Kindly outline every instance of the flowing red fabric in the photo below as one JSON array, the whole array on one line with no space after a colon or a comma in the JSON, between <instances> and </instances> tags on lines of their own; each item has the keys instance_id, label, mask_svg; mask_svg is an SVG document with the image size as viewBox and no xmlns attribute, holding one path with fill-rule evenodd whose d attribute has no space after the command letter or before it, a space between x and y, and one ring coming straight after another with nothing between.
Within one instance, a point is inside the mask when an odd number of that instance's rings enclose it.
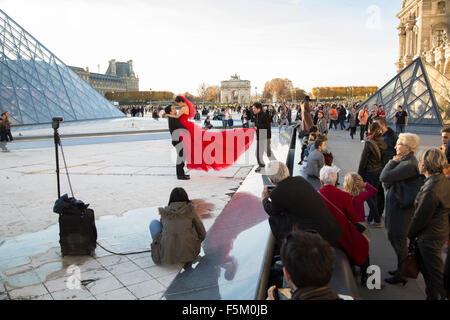
<instances>
[{"instance_id":1,"label":"flowing red fabric","mask_svg":"<svg viewBox=\"0 0 450 320\"><path fill-rule=\"evenodd\" d=\"M188 169L208 171L212 169L218 171L226 168L234 164L241 155L246 152L254 140L255 128L241 129L236 129L220 131L214 131L204 130L198 125L188 120L195 115L196 111L195 107L189 100L182 96L179 96L185 101L189 108L189 114L180 116L179 119L180 123L187 129L187 133L180 133L182 140L184 153L186 164Z\"/></svg>"}]
</instances>

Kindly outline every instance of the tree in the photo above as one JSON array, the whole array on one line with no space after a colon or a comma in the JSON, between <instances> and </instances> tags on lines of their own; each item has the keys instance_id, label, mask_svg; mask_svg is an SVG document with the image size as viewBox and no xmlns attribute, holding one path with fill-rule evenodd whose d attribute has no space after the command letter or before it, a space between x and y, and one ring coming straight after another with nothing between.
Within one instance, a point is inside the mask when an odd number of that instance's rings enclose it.
<instances>
[{"instance_id":1,"label":"tree","mask_svg":"<svg viewBox=\"0 0 450 320\"><path fill-rule=\"evenodd\" d=\"M209 86L206 90L206 96L205 100L209 102L217 101L219 100L219 96L220 88L217 86Z\"/></svg>"},{"instance_id":2,"label":"tree","mask_svg":"<svg viewBox=\"0 0 450 320\"><path fill-rule=\"evenodd\" d=\"M196 102L198 101L198 97L197 97L193 95L188 92L185 92L184 95L184 97L188 99L188 100L192 102Z\"/></svg>"},{"instance_id":3,"label":"tree","mask_svg":"<svg viewBox=\"0 0 450 320\"><path fill-rule=\"evenodd\" d=\"M290 100L291 98L291 92L293 89L293 85L291 80L287 79L274 78L270 82L266 82L264 87L263 96L266 99L272 99L274 92L278 93L277 94L277 98L281 101L286 100Z\"/></svg>"},{"instance_id":4,"label":"tree","mask_svg":"<svg viewBox=\"0 0 450 320\"><path fill-rule=\"evenodd\" d=\"M304 99L307 95L306 91L302 89L298 88L294 88L291 92L291 100L294 101L300 101L304 100Z\"/></svg>"},{"instance_id":5,"label":"tree","mask_svg":"<svg viewBox=\"0 0 450 320\"><path fill-rule=\"evenodd\" d=\"M199 101L204 102L206 98L207 94L207 88L205 84L206 83L201 83L197 90L197 94L198 94Z\"/></svg>"}]
</instances>

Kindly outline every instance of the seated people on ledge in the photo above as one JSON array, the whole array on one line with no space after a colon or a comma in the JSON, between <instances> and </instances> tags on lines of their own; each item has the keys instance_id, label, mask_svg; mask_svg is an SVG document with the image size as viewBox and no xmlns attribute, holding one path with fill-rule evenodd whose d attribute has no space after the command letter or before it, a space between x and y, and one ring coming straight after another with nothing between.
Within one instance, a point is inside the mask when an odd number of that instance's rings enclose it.
<instances>
[{"instance_id":1,"label":"seated people on ledge","mask_svg":"<svg viewBox=\"0 0 450 320\"><path fill-rule=\"evenodd\" d=\"M326 206L321 197L315 190L310 183L300 176L292 177L289 175L289 171L286 165L278 161L271 161L265 171L270 181L276 186L270 193L266 185L262 196L264 209L269 216L269 223L274 237L279 241L283 240L291 231L295 225L302 230L315 230L327 241L333 245L337 243L343 232L338 223Z\"/></svg>"},{"instance_id":2,"label":"seated people on ledge","mask_svg":"<svg viewBox=\"0 0 450 320\"><path fill-rule=\"evenodd\" d=\"M181 263L188 264L195 260L200 252L201 244L206 236L206 231L202 223L195 210L194 204L190 201L186 192L183 188L174 188L171 193L168 206L158 209L161 217L160 221L154 220L149 224L150 231L153 241L151 245L151 253L153 261L158 265L163 264L176 264Z\"/></svg>"},{"instance_id":3,"label":"seated people on ledge","mask_svg":"<svg viewBox=\"0 0 450 320\"><path fill-rule=\"evenodd\" d=\"M323 152L326 148L327 138L324 136L319 136L314 143L315 149L309 154L307 163L305 171L308 177L320 179L320 172L321 168L325 165L325 161L324 157Z\"/></svg>"},{"instance_id":4,"label":"seated people on ledge","mask_svg":"<svg viewBox=\"0 0 450 320\"><path fill-rule=\"evenodd\" d=\"M328 242L324 240L314 231L305 231L295 230L284 239L281 249L281 259L283 263L283 271L285 279L291 292L291 300L353 300L353 297L337 295L328 285L332 277L334 265L334 251ZM267 300L275 300L274 291L278 290L274 285L268 289L268 296Z\"/></svg>"}]
</instances>

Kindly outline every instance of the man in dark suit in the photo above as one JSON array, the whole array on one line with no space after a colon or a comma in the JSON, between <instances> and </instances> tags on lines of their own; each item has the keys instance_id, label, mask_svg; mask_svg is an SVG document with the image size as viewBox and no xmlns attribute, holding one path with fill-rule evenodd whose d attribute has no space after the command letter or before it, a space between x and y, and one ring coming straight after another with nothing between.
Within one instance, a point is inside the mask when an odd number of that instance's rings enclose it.
<instances>
[{"instance_id":1,"label":"man in dark suit","mask_svg":"<svg viewBox=\"0 0 450 320\"><path fill-rule=\"evenodd\" d=\"M257 146L256 155L259 166L254 172L260 172L265 166L263 159L264 152L266 153L270 160L276 160L272 152L271 147L271 122L269 117L262 107L261 103L256 102L252 108L255 115L255 124L256 130Z\"/></svg>"},{"instance_id":2,"label":"man in dark suit","mask_svg":"<svg viewBox=\"0 0 450 320\"><path fill-rule=\"evenodd\" d=\"M167 117L168 119L169 130L172 137L172 143L175 148L179 151L177 159L177 163L176 168L177 178L180 180L189 180L190 176L185 174L184 169L185 164L184 159L183 146L180 140L180 136L178 135L174 137L172 133L176 130L185 129L184 127L177 118ZM171 104L164 109L166 114L176 115L176 110Z\"/></svg>"}]
</instances>

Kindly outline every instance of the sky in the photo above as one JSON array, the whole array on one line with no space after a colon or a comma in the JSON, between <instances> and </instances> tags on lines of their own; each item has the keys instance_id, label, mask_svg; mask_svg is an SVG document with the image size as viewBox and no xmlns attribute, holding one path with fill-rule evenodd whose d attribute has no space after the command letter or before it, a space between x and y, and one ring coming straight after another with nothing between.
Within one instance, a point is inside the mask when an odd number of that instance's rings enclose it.
<instances>
[{"instance_id":1,"label":"sky","mask_svg":"<svg viewBox=\"0 0 450 320\"><path fill-rule=\"evenodd\" d=\"M395 75L395 62L398 57L397 14L400 10L402 0L178 0L0 0L0 8L66 64L84 68L88 67L91 72L106 73L109 60L124 61L133 60L134 71L139 77L139 90L168 90L176 94L188 91L195 95L201 84L216 85L236 73L244 80L251 80L252 95L261 93L266 82L274 78L289 78L295 86L310 92L315 86L346 86L375 85L381 87Z\"/></svg>"}]
</instances>

